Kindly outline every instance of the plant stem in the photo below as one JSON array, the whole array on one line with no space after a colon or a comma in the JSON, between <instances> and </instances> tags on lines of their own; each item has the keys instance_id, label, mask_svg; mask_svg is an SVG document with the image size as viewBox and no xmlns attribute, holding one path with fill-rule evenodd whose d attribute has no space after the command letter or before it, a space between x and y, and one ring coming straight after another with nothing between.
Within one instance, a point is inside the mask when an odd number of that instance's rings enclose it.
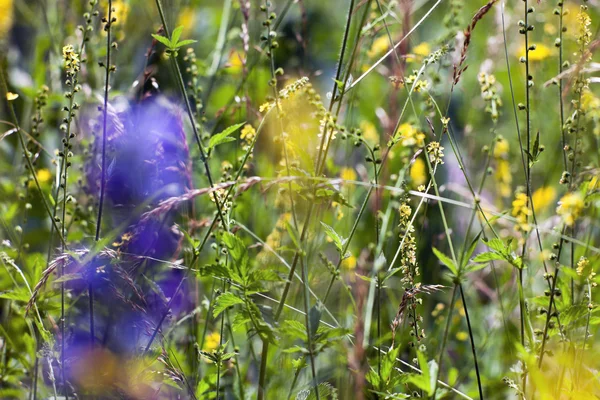
<instances>
[{"instance_id":1,"label":"plant stem","mask_svg":"<svg viewBox=\"0 0 600 400\"><path fill-rule=\"evenodd\" d=\"M472 353L473 355L476 374L479 394L481 400L484 399L479 369L476 349L475 344L473 337L473 333L470 321L466 300L465 298L462 284L458 284L462 301L465 313L466 321L470 339Z\"/></svg>"}]
</instances>

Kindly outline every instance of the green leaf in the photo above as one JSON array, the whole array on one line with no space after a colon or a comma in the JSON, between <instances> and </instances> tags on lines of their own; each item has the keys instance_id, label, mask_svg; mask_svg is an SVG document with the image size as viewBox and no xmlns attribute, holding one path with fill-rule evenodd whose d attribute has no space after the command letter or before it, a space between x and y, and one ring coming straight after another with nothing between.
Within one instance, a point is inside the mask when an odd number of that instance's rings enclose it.
<instances>
[{"instance_id":1,"label":"green leaf","mask_svg":"<svg viewBox=\"0 0 600 400\"><path fill-rule=\"evenodd\" d=\"M507 248L503 241L499 239L495 238L487 240L485 239L483 240L486 245L491 249L501 253L503 254L506 252Z\"/></svg>"},{"instance_id":2,"label":"green leaf","mask_svg":"<svg viewBox=\"0 0 600 400\"><path fill-rule=\"evenodd\" d=\"M168 48L171 48L171 41L169 41L169 39L163 36L155 34L152 34L152 37L156 40L164 45Z\"/></svg>"},{"instance_id":3,"label":"green leaf","mask_svg":"<svg viewBox=\"0 0 600 400\"><path fill-rule=\"evenodd\" d=\"M286 228L291 239L295 246L297 250L301 250L301 245L299 237L295 229L290 223L290 222L286 220Z\"/></svg>"},{"instance_id":4,"label":"green leaf","mask_svg":"<svg viewBox=\"0 0 600 400\"><path fill-rule=\"evenodd\" d=\"M479 263L487 263L494 260L505 260L504 256L496 252L485 252L477 255L473 260L474 262Z\"/></svg>"},{"instance_id":5,"label":"green leaf","mask_svg":"<svg viewBox=\"0 0 600 400\"><path fill-rule=\"evenodd\" d=\"M176 46L179 48L190 44L198 42L196 40L186 39L188 40L184 40L177 43Z\"/></svg>"},{"instance_id":6,"label":"green leaf","mask_svg":"<svg viewBox=\"0 0 600 400\"><path fill-rule=\"evenodd\" d=\"M486 268L488 264L486 263L481 263L477 264L471 264L466 267L466 272L469 273L475 272L482 269Z\"/></svg>"},{"instance_id":7,"label":"green leaf","mask_svg":"<svg viewBox=\"0 0 600 400\"><path fill-rule=\"evenodd\" d=\"M208 147L208 151L212 150L212 149L221 144L233 141L236 139L229 136L245 124L244 122L229 127L223 131L212 136L210 139Z\"/></svg>"},{"instance_id":8,"label":"green leaf","mask_svg":"<svg viewBox=\"0 0 600 400\"><path fill-rule=\"evenodd\" d=\"M183 26L179 26L173 30L171 37L171 43L174 44L174 47L180 47L178 46L177 46L180 37L183 30Z\"/></svg>"},{"instance_id":9,"label":"green leaf","mask_svg":"<svg viewBox=\"0 0 600 400\"><path fill-rule=\"evenodd\" d=\"M331 239L341 254L343 250L343 245L345 241L332 227L323 222L320 223L324 227L326 235Z\"/></svg>"},{"instance_id":10,"label":"green leaf","mask_svg":"<svg viewBox=\"0 0 600 400\"><path fill-rule=\"evenodd\" d=\"M217 297L215 301L215 305L213 311L213 317L216 317L228 308L238 304L242 304L245 302L240 297L236 295L231 292L226 292Z\"/></svg>"},{"instance_id":11,"label":"green leaf","mask_svg":"<svg viewBox=\"0 0 600 400\"><path fill-rule=\"evenodd\" d=\"M316 333L320 323L322 312L322 306L319 302L315 305L309 310L309 314L310 332L312 338Z\"/></svg>"},{"instance_id":12,"label":"green leaf","mask_svg":"<svg viewBox=\"0 0 600 400\"><path fill-rule=\"evenodd\" d=\"M431 247L434 253L441 262L448 267L455 276L458 275L458 270L456 266L452 260L437 249L435 247Z\"/></svg>"}]
</instances>

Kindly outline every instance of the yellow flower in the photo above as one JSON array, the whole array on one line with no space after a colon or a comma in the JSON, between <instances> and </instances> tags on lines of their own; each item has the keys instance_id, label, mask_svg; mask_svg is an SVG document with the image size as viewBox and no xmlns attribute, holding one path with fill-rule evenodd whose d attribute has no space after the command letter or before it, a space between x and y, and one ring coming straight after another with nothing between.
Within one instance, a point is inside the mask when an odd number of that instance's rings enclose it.
<instances>
[{"instance_id":1,"label":"yellow flower","mask_svg":"<svg viewBox=\"0 0 600 400\"><path fill-rule=\"evenodd\" d=\"M507 140L503 138L500 138L496 143L494 147L494 156L495 158L499 158L507 156L509 151L509 144Z\"/></svg>"},{"instance_id":2,"label":"yellow flower","mask_svg":"<svg viewBox=\"0 0 600 400\"><path fill-rule=\"evenodd\" d=\"M253 140L255 136L256 132L253 126L249 124L247 124L241 129L240 139L244 140L250 144Z\"/></svg>"},{"instance_id":3,"label":"yellow flower","mask_svg":"<svg viewBox=\"0 0 600 400\"><path fill-rule=\"evenodd\" d=\"M469 336L467 332L463 331L458 331L456 335L457 340L462 341L467 341L469 338Z\"/></svg>"},{"instance_id":4,"label":"yellow flower","mask_svg":"<svg viewBox=\"0 0 600 400\"><path fill-rule=\"evenodd\" d=\"M232 50L229 55L228 63L229 67L228 67L227 71L232 74L239 74L242 70L244 63L245 59L244 54L240 52L235 50Z\"/></svg>"},{"instance_id":5,"label":"yellow flower","mask_svg":"<svg viewBox=\"0 0 600 400\"><path fill-rule=\"evenodd\" d=\"M341 267L348 270L353 270L356 268L357 260L355 256L351 255L349 257L345 258L342 262Z\"/></svg>"},{"instance_id":6,"label":"yellow flower","mask_svg":"<svg viewBox=\"0 0 600 400\"><path fill-rule=\"evenodd\" d=\"M425 163L421 158L417 158L411 166L410 169L410 176L414 185L417 186L422 186L426 182L427 178L427 168Z\"/></svg>"},{"instance_id":7,"label":"yellow flower","mask_svg":"<svg viewBox=\"0 0 600 400\"><path fill-rule=\"evenodd\" d=\"M206 337L203 349L205 351L213 351L217 349L219 347L220 343L220 336L219 332L213 332Z\"/></svg>"},{"instance_id":8,"label":"yellow flower","mask_svg":"<svg viewBox=\"0 0 600 400\"><path fill-rule=\"evenodd\" d=\"M523 193L517 193L512 203L512 210L511 214L516 218L517 223L514 229L518 232L520 231L526 233L530 231L531 227L528 222L529 216L533 214L529 205L529 200L527 195Z\"/></svg>"},{"instance_id":9,"label":"yellow flower","mask_svg":"<svg viewBox=\"0 0 600 400\"><path fill-rule=\"evenodd\" d=\"M417 129L408 123L404 123L399 126L397 131L396 136L404 147L411 147L416 145L419 148L424 146L424 142L425 136L423 133L417 131Z\"/></svg>"},{"instance_id":10,"label":"yellow flower","mask_svg":"<svg viewBox=\"0 0 600 400\"><path fill-rule=\"evenodd\" d=\"M264 103L259 107L259 112L262 113L270 111L271 109L274 105L274 103L268 102Z\"/></svg>"},{"instance_id":11,"label":"yellow flower","mask_svg":"<svg viewBox=\"0 0 600 400\"><path fill-rule=\"evenodd\" d=\"M553 49L543 44L535 44L535 49L529 51L529 61L541 61L555 54ZM524 48L521 48L518 57L524 57L526 56Z\"/></svg>"},{"instance_id":12,"label":"yellow flower","mask_svg":"<svg viewBox=\"0 0 600 400\"><path fill-rule=\"evenodd\" d=\"M411 55L407 55L406 60L408 62L412 62L418 60L416 59L421 59L431 53L431 48L430 44L426 42L422 42L413 48L412 51L413 55L417 56L421 56L419 57L414 57Z\"/></svg>"},{"instance_id":13,"label":"yellow flower","mask_svg":"<svg viewBox=\"0 0 600 400\"><path fill-rule=\"evenodd\" d=\"M184 7L179 15L178 19L177 26L183 26L183 31L182 33L184 36L188 34L194 25L196 20L194 10L190 7Z\"/></svg>"},{"instance_id":14,"label":"yellow flower","mask_svg":"<svg viewBox=\"0 0 600 400\"><path fill-rule=\"evenodd\" d=\"M428 151L430 161L434 166L438 164L444 164L443 158L444 156L444 152L443 154L444 147L441 146L439 142L433 141L434 142L430 142L427 146L427 153Z\"/></svg>"},{"instance_id":15,"label":"yellow flower","mask_svg":"<svg viewBox=\"0 0 600 400\"><path fill-rule=\"evenodd\" d=\"M48 169L43 168L38 171L36 175L39 182L41 183L45 183L51 180L52 176Z\"/></svg>"},{"instance_id":16,"label":"yellow flower","mask_svg":"<svg viewBox=\"0 0 600 400\"><path fill-rule=\"evenodd\" d=\"M427 42L423 42L413 48L413 53L422 56L426 56L430 54L431 52L431 48L429 43Z\"/></svg>"},{"instance_id":17,"label":"yellow flower","mask_svg":"<svg viewBox=\"0 0 600 400\"><path fill-rule=\"evenodd\" d=\"M64 66L69 74L74 74L75 72L79 71L80 67L80 63L79 56L75 51L73 45L67 45L62 48L63 56Z\"/></svg>"},{"instance_id":18,"label":"yellow flower","mask_svg":"<svg viewBox=\"0 0 600 400\"><path fill-rule=\"evenodd\" d=\"M12 27L13 19L13 0L0 0L0 10L2 10L0 13L0 39L4 38Z\"/></svg>"},{"instance_id":19,"label":"yellow flower","mask_svg":"<svg viewBox=\"0 0 600 400\"><path fill-rule=\"evenodd\" d=\"M7 92L6 94L6 98L8 101L12 101L16 100L19 96L18 94L11 92Z\"/></svg>"},{"instance_id":20,"label":"yellow flower","mask_svg":"<svg viewBox=\"0 0 600 400\"><path fill-rule=\"evenodd\" d=\"M355 172L354 169L345 167L340 171L340 178L344 180L345 181L355 181L357 177Z\"/></svg>"},{"instance_id":21,"label":"yellow flower","mask_svg":"<svg viewBox=\"0 0 600 400\"><path fill-rule=\"evenodd\" d=\"M379 143L379 136L376 129L375 125L368 121L364 120L360 122L360 130L362 131L363 137L367 142L376 144Z\"/></svg>"},{"instance_id":22,"label":"yellow flower","mask_svg":"<svg viewBox=\"0 0 600 400\"><path fill-rule=\"evenodd\" d=\"M556 191L551 185L546 187L542 187L538 189L533 193L532 198L532 202L535 209L540 211L545 209L549 205L552 203L556 196Z\"/></svg>"},{"instance_id":23,"label":"yellow flower","mask_svg":"<svg viewBox=\"0 0 600 400\"><path fill-rule=\"evenodd\" d=\"M572 226L580 215L583 210L584 206L584 201L582 197L579 193L575 192L576 193L568 193L563 196L559 201L558 206L556 210L557 214L561 216L564 222L568 226Z\"/></svg>"},{"instance_id":24,"label":"yellow flower","mask_svg":"<svg viewBox=\"0 0 600 400\"><path fill-rule=\"evenodd\" d=\"M577 43L587 45L591 42L592 34L589 28L591 24L591 19L585 11L588 7L582 6L577 16L577 21L579 27L577 37Z\"/></svg>"},{"instance_id":25,"label":"yellow flower","mask_svg":"<svg viewBox=\"0 0 600 400\"><path fill-rule=\"evenodd\" d=\"M383 35L373 41L371 48L367 52L367 56L370 58L374 58L379 56L388 51L390 47L389 39L388 39L387 35Z\"/></svg>"}]
</instances>

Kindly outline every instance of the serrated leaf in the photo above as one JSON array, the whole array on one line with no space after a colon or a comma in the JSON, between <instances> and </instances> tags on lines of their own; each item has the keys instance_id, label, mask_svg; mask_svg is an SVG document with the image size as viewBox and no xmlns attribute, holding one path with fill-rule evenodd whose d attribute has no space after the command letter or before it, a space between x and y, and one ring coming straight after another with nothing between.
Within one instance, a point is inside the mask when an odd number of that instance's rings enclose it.
<instances>
[{"instance_id":1,"label":"serrated leaf","mask_svg":"<svg viewBox=\"0 0 600 400\"><path fill-rule=\"evenodd\" d=\"M316 305L312 307L309 311L310 333L311 337L313 337L316 333L318 329L320 323L322 312L322 305L318 302Z\"/></svg>"},{"instance_id":2,"label":"serrated leaf","mask_svg":"<svg viewBox=\"0 0 600 400\"><path fill-rule=\"evenodd\" d=\"M474 258L473 259L474 262L479 263L487 263L491 261L498 260L505 260L504 256L496 252L485 252L479 254Z\"/></svg>"},{"instance_id":3,"label":"serrated leaf","mask_svg":"<svg viewBox=\"0 0 600 400\"><path fill-rule=\"evenodd\" d=\"M167 38L163 36L155 34L150 35L156 40L164 45L168 48L171 48L171 41Z\"/></svg>"},{"instance_id":4,"label":"serrated leaf","mask_svg":"<svg viewBox=\"0 0 600 400\"><path fill-rule=\"evenodd\" d=\"M179 39L183 30L183 26L179 26L173 30L171 37L171 43L175 44L176 45L179 41Z\"/></svg>"},{"instance_id":5,"label":"serrated leaf","mask_svg":"<svg viewBox=\"0 0 600 400\"><path fill-rule=\"evenodd\" d=\"M221 132L216 134L211 137L209 142L208 149L209 151L221 144L233 141L236 139L229 136L245 124L244 122L237 124L233 125L227 128Z\"/></svg>"},{"instance_id":6,"label":"serrated leaf","mask_svg":"<svg viewBox=\"0 0 600 400\"><path fill-rule=\"evenodd\" d=\"M441 262L449 268L454 275L458 275L458 270L456 266L452 260L437 249L435 247L431 247L433 252Z\"/></svg>"},{"instance_id":7,"label":"serrated leaf","mask_svg":"<svg viewBox=\"0 0 600 400\"><path fill-rule=\"evenodd\" d=\"M230 292L225 292L216 298L214 307L213 312L213 317L217 318L216 317L224 311L230 307L235 306L233 305L243 304L244 302L240 297Z\"/></svg>"},{"instance_id":8,"label":"serrated leaf","mask_svg":"<svg viewBox=\"0 0 600 400\"><path fill-rule=\"evenodd\" d=\"M321 225L324 227L326 235L331 239L340 253L344 250L343 249L344 240L332 227L321 221Z\"/></svg>"},{"instance_id":9,"label":"serrated leaf","mask_svg":"<svg viewBox=\"0 0 600 400\"><path fill-rule=\"evenodd\" d=\"M502 240L495 238L487 240L485 239L483 240L486 245L491 249L501 253L505 253L506 251L506 246Z\"/></svg>"},{"instance_id":10,"label":"serrated leaf","mask_svg":"<svg viewBox=\"0 0 600 400\"><path fill-rule=\"evenodd\" d=\"M196 40L186 39L188 40L184 40L177 43L176 45L178 48L191 44L198 42Z\"/></svg>"}]
</instances>

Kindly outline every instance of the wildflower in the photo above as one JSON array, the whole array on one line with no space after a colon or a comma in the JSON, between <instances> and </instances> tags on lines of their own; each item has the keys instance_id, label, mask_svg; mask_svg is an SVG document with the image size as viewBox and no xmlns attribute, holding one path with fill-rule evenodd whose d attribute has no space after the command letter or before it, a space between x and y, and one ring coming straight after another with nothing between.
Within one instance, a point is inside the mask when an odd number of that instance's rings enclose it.
<instances>
[{"instance_id":1,"label":"wildflower","mask_svg":"<svg viewBox=\"0 0 600 400\"><path fill-rule=\"evenodd\" d=\"M592 36L592 33L589 27L591 24L591 18L586 12L587 6L581 6L580 10L577 16L578 28L577 39L577 43L586 46L590 44Z\"/></svg>"},{"instance_id":2,"label":"wildflower","mask_svg":"<svg viewBox=\"0 0 600 400\"><path fill-rule=\"evenodd\" d=\"M63 54L64 66L68 73L72 75L80 69L80 63L79 56L74 50L73 45L67 45L63 47Z\"/></svg>"},{"instance_id":3,"label":"wildflower","mask_svg":"<svg viewBox=\"0 0 600 400\"><path fill-rule=\"evenodd\" d=\"M256 131L252 125L248 124L246 124L242 129L240 135L240 139L245 141L249 144L253 141L256 134Z\"/></svg>"},{"instance_id":4,"label":"wildflower","mask_svg":"<svg viewBox=\"0 0 600 400\"><path fill-rule=\"evenodd\" d=\"M262 113L270 111L273 108L274 104L275 103L269 102L264 102L259 108L259 112Z\"/></svg>"},{"instance_id":5,"label":"wildflower","mask_svg":"<svg viewBox=\"0 0 600 400\"><path fill-rule=\"evenodd\" d=\"M502 197L509 197L512 192L511 188L512 180L512 176L508 159L509 148L509 144L507 140L503 138L496 141L494 148L493 155L497 162L495 172L495 177Z\"/></svg>"},{"instance_id":6,"label":"wildflower","mask_svg":"<svg viewBox=\"0 0 600 400\"><path fill-rule=\"evenodd\" d=\"M356 268L357 260L355 256L351 255L350 256L344 259L341 264L342 268L349 270L353 270Z\"/></svg>"},{"instance_id":7,"label":"wildflower","mask_svg":"<svg viewBox=\"0 0 600 400\"><path fill-rule=\"evenodd\" d=\"M463 331L460 331L456 333L456 336L457 340L461 341L465 341L468 340L469 337L467 332Z\"/></svg>"},{"instance_id":8,"label":"wildflower","mask_svg":"<svg viewBox=\"0 0 600 400\"><path fill-rule=\"evenodd\" d=\"M0 14L0 39L4 38L11 28L13 21L13 0L0 0L0 10L3 10Z\"/></svg>"},{"instance_id":9,"label":"wildflower","mask_svg":"<svg viewBox=\"0 0 600 400\"><path fill-rule=\"evenodd\" d=\"M558 206L556 210L557 214L561 216L564 222L568 226L572 226L580 215L583 210L584 206L584 201L579 193L567 193L559 200Z\"/></svg>"},{"instance_id":10,"label":"wildflower","mask_svg":"<svg viewBox=\"0 0 600 400\"><path fill-rule=\"evenodd\" d=\"M430 44L426 42L422 42L416 46L412 49L412 55L407 55L406 60L407 62L411 62L416 61L423 58L431 53L431 48Z\"/></svg>"},{"instance_id":11,"label":"wildflower","mask_svg":"<svg viewBox=\"0 0 600 400\"><path fill-rule=\"evenodd\" d=\"M424 146L425 134L419 131L412 125L408 123L402 123L398 128L396 134L396 138L401 139L402 146L407 147L411 147L416 146L420 148Z\"/></svg>"},{"instance_id":12,"label":"wildflower","mask_svg":"<svg viewBox=\"0 0 600 400\"><path fill-rule=\"evenodd\" d=\"M417 190L421 192L425 192L426 188L425 185L419 185L417 188Z\"/></svg>"},{"instance_id":13,"label":"wildflower","mask_svg":"<svg viewBox=\"0 0 600 400\"><path fill-rule=\"evenodd\" d=\"M482 72L478 76L478 80L480 84L481 96L486 103L485 111L490 114L491 118L493 122L497 122L499 114L499 108L502 104L501 97L497 94L496 79L494 75Z\"/></svg>"},{"instance_id":14,"label":"wildflower","mask_svg":"<svg viewBox=\"0 0 600 400\"><path fill-rule=\"evenodd\" d=\"M434 142L429 143L427 146L427 153L428 151L430 161L435 165L440 164L444 164L443 158L444 156L444 152L443 154L444 147L441 146L439 142L434 141Z\"/></svg>"},{"instance_id":15,"label":"wildflower","mask_svg":"<svg viewBox=\"0 0 600 400\"><path fill-rule=\"evenodd\" d=\"M203 349L204 351L208 351L210 352L215 350L219 347L221 338L219 332L213 332L206 336L206 337Z\"/></svg>"},{"instance_id":16,"label":"wildflower","mask_svg":"<svg viewBox=\"0 0 600 400\"><path fill-rule=\"evenodd\" d=\"M371 47L367 52L367 56L370 58L374 58L379 56L387 51L389 46L389 41L388 37L386 35L382 36L381 36L373 41L373 43Z\"/></svg>"},{"instance_id":17,"label":"wildflower","mask_svg":"<svg viewBox=\"0 0 600 400\"><path fill-rule=\"evenodd\" d=\"M417 158L413 163L410 168L410 176L414 185L418 186L422 186L426 182L427 178L426 164L421 158Z\"/></svg>"},{"instance_id":18,"label":"wildflower","mask_svg":"<svg viewBox=\"0 0 600 400\"><path fill-rule=\"evenodd\" d=\"M379 141L379 136L377 132L377 130L374 124L366 120L362 120L359 125L361 132L362 130L363 138L366 140L371 143L377 144Z\"/></svg>"},{"instance_id":19,"label":"wildflower","mask_svg":"<svg viewBox=\"0 0 600 400\"><path fill-rule=\"evenodd\" d=\"M528 222L529 216L533 214L529 205L529 199L527 195L523 193L517 193L512 203L512 210L511 215L516 218L516 224L515 229L518 233L520 231L526 233L530 231L531 227Z\"/></svg>"},{"instance_id":20,"label":"wildflower","mask_svg":"<svg viewBox=\"0 0 600 400\"><path fill-rule=\"evenodd\" d=\"M39 182L41 183L45 183L49 181L52 177L52 176L48 169L43 168L38 171L36 175Z\"/></svg>"},{"instance_id":21,"label":"wildflower","mask_svg":"<svg viewBox=\"0 0 600 400\"><path fill-rule=\"evenodd\" d=\"M555 189L551 185L546 187L542 187L538 189L533 193L532 198L532 203L536 210L543 210L552 203L556 195Z\"/></svg>"},{"instance_id":22,"label":"wildflower","mask_svg":"<svg viewBox=\"0 0 600 400\"><path fill-rule=\"evenodd\" d=\"M232 50L229 55L228 64L229 68L227 70L228 72L233 74L237 74L241 72L245 62L245 58L243 54L241 52L234 50Z\"/></svg>"},{"instance_id":23,"label":"wildflower","mask_svg":"<svg viewBox=\"0 0 600 400\"><path fill-rule=\"evenodd\" d=\"M447 128L450 121L450 118L448 117L441 117L441 121L444 128Z\"/></svg>"},{"instance_id":24,"label":"wildflower","mask_svg":"<svg viewBox=\"0 0 600 400\"><path fill-rule=\"evenodd\" d=\"M8 101L12 101L16 100L19 96L18 94L11 92L7 92L6 94L6 98Z\"/></svg>"},{"instance_id":25,"label":"wildflower","mask_svg":"<svg viewBox=\"0 0 600 400\"><path fill-rule=\"evenodd\" d=\"M345 181L355 181L357 177L355 171L351 168L343 167L340 173L340 178Z\"/></svg>"},{"instance_id":26,"label":"wildflower","mask_svg":"<svg viewBox=\"0 0 600 400\"><path fill-rule=\"evenodd\" d=\"M535 44L533 50L529 50L529 61L542 61L547 58L553 55L554 51L553 49L543 44ZM525 57L525 50L523 47L518 55L520 57L518 58Z\"/></svg>"}]
</instances>

